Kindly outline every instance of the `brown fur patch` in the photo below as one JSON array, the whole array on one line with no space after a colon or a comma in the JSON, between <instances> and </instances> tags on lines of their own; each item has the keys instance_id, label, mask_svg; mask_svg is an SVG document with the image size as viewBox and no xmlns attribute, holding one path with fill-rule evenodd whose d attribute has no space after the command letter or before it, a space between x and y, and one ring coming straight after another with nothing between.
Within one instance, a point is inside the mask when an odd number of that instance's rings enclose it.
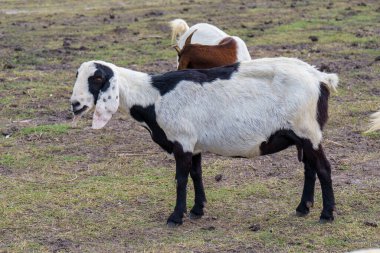
<instances>
[{"instance_id":1,"label":"brown fur patch","mask_svg":"<svg viewBox=\"0 0 380 253\"><path fill-rule=\"evenodd\" d=\"M187 69L204 69L223 66L235 63L237 60L237 44L235 40L231 37L227 37L221 40L218 45L211 45L191 44L191 38L195 31L187 38L184 46L178 55L179 57L179 61L178 70Z\"/></svg>"}]
</instances>

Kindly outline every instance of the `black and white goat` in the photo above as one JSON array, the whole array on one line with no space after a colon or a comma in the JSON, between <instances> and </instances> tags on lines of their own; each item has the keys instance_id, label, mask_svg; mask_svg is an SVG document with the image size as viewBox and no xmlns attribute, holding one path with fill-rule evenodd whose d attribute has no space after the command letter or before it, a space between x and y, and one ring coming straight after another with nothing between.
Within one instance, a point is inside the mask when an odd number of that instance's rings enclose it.
<instances>
[{"instance_id":1,"label":"black and white goat","mask_svg":"<svg viewBox=\"0 0 380 253\"><path fill-rule=\"evenodd\" d=\"M186 190L189 173L193 181L195 192L195 203L190 213L190 218L199 218L204 214L203 210L206 198L202 181L201 153L206 151L225 156L246 158L274 153L293 145L297 147L299 160L303 161L305 168L305 180L301 201L296 210L299 215L307 215L314 201L314 189L317 174L321 184L323 200L323 208L320 218L321 222L332 221L335 204L331 176L331 168L321 146L322 130L328 118L328 99L330 90L335 90L338 83L338 75L319 72L313 67L297 59L285 58L266 58L205 70L186 70L169 72L159 75L150 75L123 68L101 61L91 61L83 63L79 68L71 100L73 112L78 118L95 106L92 127L96 129L102 128L109 121L120 105L128 109L132 117L149 129L152 139L166 151L174 154L176 165L177 197L175 209L166 222L171 226L181 224L183 216L186 211Z\"/></svg>"}]
</instances>

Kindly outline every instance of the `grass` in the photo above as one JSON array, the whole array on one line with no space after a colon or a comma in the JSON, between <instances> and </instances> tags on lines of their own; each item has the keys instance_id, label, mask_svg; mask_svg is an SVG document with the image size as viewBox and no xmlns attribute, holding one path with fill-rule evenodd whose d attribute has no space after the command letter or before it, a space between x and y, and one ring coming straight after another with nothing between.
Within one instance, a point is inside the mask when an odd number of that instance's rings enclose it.
<instances>
[{"instance_id":1,"label":"grass","mask_svg":"<svg viewBox=\"0 0 380 253\"><path fill-rule=\"evenodd\" d=\"M380 204L379 200L380 136L378 132L366 134L370 114L379 108L379 62L369 65L379 55L377 30L379 2L371 1L307 1L290 2L284 1L258 1L252 3L237 1L136 1L53 1L40 1L1 1L0 6L0 92L0 198L0 252L217 252L344 252L361 248L380 247L379 228L367 224L379 224ZM298 218L293 214L301 195L303 180L302 164L297 162L295 149L272 155L249 160L224 158L207 154L203 155L204 181L208 201L205 215L201 220L191 221L186 217L182 226L175 229L166 228L165 222L175 204L174 160L165 155L151 140L149 134L140 128L127 115L117 113L106 128L99 131L90 130L91 115L83 119L77 128L70 127L71 115L69 101L76 71L81 62L94 59L99 59L144 72L163 72L175 69L175 51L171 48L170 33L167 22L177 17L184 18L190 25L200 22L212 23L229 33L240 36L245 40L253 57L289 56L296 57L318 66L324 63L340 76L340 85L337 93L330 98L330 119L325 132L324 148L333 168L333 179L337 205L337 219L333 224L320 225L318 220L322 205L320 187L317 183L315 204L308 217ZM187 207L192 208L194 195L193 186L189 182ZM248 228L255 223L260 225L259 231L252 231ZM318 42L310 42L309 35L318 36ZM221 182L214 179L217 174L223 174Z\"/></svg>"},{"instance_id":2,"label":"grass","mask_svg":"<svg viewBox=\"0 0 380 253\"><path fill-rule=\"evenodd\" d=\"M50 134L55 135L64 134L68 132L69 126L66 124L58 124L54 125L44 125L29 127L22 128L20 131L20 133L25 135L36 134Z\"/></svg>"}]
</instances>

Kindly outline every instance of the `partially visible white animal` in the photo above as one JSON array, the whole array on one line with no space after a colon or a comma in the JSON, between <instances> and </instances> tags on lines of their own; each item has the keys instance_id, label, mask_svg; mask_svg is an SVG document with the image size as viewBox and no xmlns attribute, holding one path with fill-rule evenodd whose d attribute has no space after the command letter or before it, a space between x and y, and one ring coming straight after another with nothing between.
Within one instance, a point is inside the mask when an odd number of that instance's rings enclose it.
<instances>
[{"instance_id":1,"label":"partially visible white animal","mask_svg":"<svg viewBox=\"0 0 380 253\"><path fill-rule=\"evenodd\" d=\"M371 121L370 128L366 131L367 133L372 132L378 130L380 130L380 111L377 112L372 114L371 117Z\"/></svg>"},{"instance_id":2,"label":"partially visible white animal","mask_svg":"<svg viewBox=\"0 0 380 253\"><path fill-rule=\"evenodd\" d=\"M369 249L363 249L347 252L350 253L380 253L380 248L373 248Z\"/></svg>"}]
</instances>

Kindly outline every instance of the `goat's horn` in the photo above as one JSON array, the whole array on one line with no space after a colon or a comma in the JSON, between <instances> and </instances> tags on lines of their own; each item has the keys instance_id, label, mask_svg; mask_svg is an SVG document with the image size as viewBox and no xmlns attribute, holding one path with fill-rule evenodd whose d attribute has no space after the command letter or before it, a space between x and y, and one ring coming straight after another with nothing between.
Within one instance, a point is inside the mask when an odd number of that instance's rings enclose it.
<instances>
[{"instance_id":1,"label":"goat's horn","mask_svg":"<svg viewBox=\"0 0 380 253\"><path fill-rule=\"evenodd\" d=\"M191 44L191 40L193 35L197 30L196 28L187 38L185 42L185 45Z\"/></svg>"},{"instance_id":2,"label":"goat's horn","mask_svg":"<svg viewBox=\"0 0 380 253\"><path fill-rule=\"evenodd\" d=\"M179 45L174 45L173 47L177 52L179 54L181 50L180 49L178 46Z\"/></svg>"}]
</instances>

